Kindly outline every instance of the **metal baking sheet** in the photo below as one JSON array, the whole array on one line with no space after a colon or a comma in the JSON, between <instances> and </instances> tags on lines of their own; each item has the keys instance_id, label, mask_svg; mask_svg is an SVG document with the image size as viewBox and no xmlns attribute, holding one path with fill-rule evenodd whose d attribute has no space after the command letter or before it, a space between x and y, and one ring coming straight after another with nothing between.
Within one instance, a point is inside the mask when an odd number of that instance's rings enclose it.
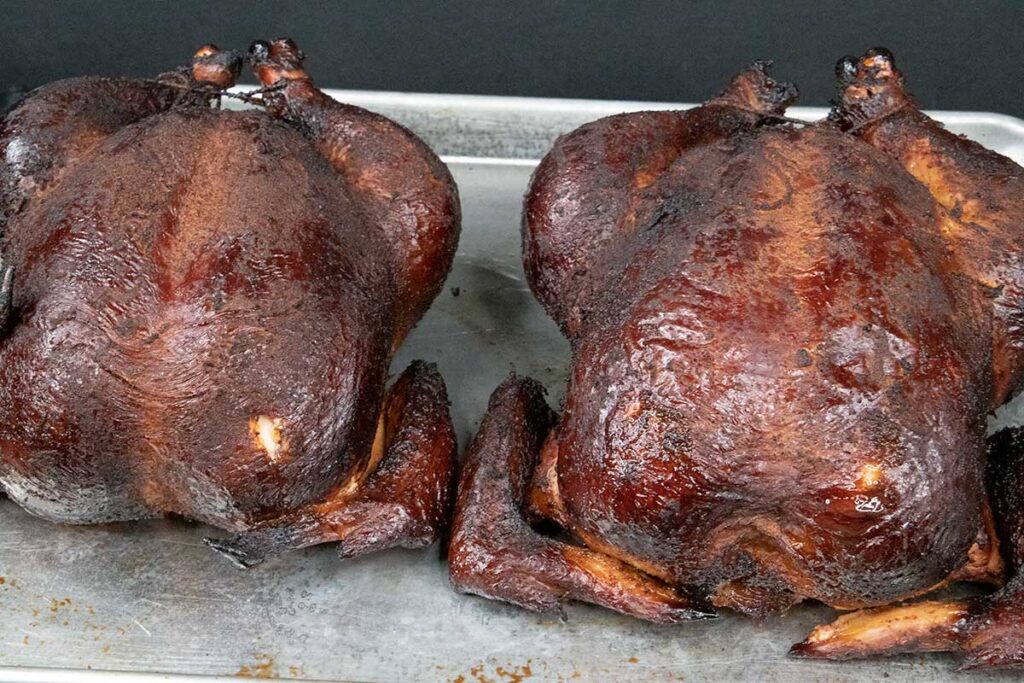
<instances>
[{"instance_id":1,"label":"metal baking sheet","mask_svg":"<svg viewBox=\"0 0 1024 683\"><path fill-rule=\"evenodd\" d=\"M340 563L329 545L292 553L243 572L207 549L200 540L215 531L180 519L90 527L60 527L39 521L5 500L0 501L0 681L180 681L240 676L339 681L451 681L461 683L594 680L934 681L955 679L952 659L944 655L903 657L842 664L788 660L786 649L833 612L808 604L760 624L728 613L716 621L670 626L651 625L595 607L571 604L566 623L451 591L438 549L388 552ZM446 157L461 187L465 228L455 266L443 293L399 353L392 369L399 372L413 357L437 361L448 383L459 439L466 445L493 389L511 369L537 378L548 385L553 402L560 400L567 371L568 347L525 286L519 259L520 202L533 166L557 135L593 118L620 111L681 105L333 91L336 98L381 111L415 129ZM937 115L951 127L1024 162L1024 122L997 114L944 112ZM794 115L815 119L824 111L796 108Z\"/></svg>"}]
</instances>

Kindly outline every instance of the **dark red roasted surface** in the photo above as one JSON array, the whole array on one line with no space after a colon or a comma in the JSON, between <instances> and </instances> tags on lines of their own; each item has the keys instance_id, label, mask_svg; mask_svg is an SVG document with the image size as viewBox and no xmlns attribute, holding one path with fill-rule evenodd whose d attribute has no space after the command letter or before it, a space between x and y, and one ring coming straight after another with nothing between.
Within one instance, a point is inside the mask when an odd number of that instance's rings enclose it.
<instances>
[{"instance_id":1,"label":"dark red roasted surface","mask_svg":"<svg viewBox=\"0 0 1024 683\"><path fill-rule=\"evenodd\" d=\"M673 591L680 604L724 607L760 617L812 598L844 610L889 605L962 578L999 585L1019 561L1003 540L1014 504L993 505L985 488L986 416L1018 388L1024 368L1020 269L1024 255L1024 170L1008 159L949 133L914 107L888 52L876 50L840 63L841 97L830 119L806 126L783 119L795 89L772 80L761 63L738 75L722 95L691 111L630 113L601 119L560 138L535 172L524 207L523 244L526 273L535 293L571 341L574 362L561 418L541 448L511 438L523 429L547 430L541 409L517 417L501 409L516 380L500 388L472 452L494 475L463 475L450 558L456 588L543 609L569 598L589 600L652 620L705 615L649 609L651 592ZM593 575L538 560L536 532L523 519L556 521L577 545L563 545L562 555L597 554L635 574L605 573L595 591ZM531 493L513 496L518 505L482 505L525 463L539 461ZM992 634L1008 612L985 603L965 618L975 629ZM475 527L484 514L521 520L486 527L502 531L487 538ZM1021 638L1000 636L1020 656ZM884 637L896 642L904 636L893 626Z\"/></svg>"},{"instance_id":2,"label":"dark red roasted surface","mask_svg":"<svg viewBox=\"0 0 1024 683\"><path fill-rule=\"evenodd\" d=\"M398 544L419 545L436 540L446 522L456 446L443 383L432 367L412 366L384 401L391 352L424 312L450 269L459 231L459 200L448 170L415 135L376 114L334 102L312 86L294 42L256 43L249 59L265 87L253 111L228 111L208 106L235 82L242 59L206 45L188 68L147 81L86 78L57 82L33 92L6 116L0 129L3 271L10 297L0 297L0 483L7 494L28 510L55 521L86 524L175 513L243 534L217 546L250 563L272 550L333 540L346 542L345 553Z\"/></svg>"}]
</instances>

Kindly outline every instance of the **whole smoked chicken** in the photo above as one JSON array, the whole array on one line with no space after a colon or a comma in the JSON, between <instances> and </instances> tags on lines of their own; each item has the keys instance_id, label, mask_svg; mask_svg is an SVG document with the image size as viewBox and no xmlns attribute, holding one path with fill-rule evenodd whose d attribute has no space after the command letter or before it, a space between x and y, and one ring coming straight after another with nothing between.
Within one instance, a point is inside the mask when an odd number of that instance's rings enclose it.
<instances>
[{"instance_id":1,"label":"whole smoked chicken","mask_svg":"<svg viewBox=\"0 0 1024 683\"><path fill-rule=\"evenodd\" d=\"M524 267L534 292L571 341L572 367L562 417L557 421L535 381L512 376L495 392L462 474L449 557L455 588L543 611L558 610L565 599L584 600L661 623L705 617L724 607L760 618L811 598L853 613L815 631L794 654L836 658L915 650L960 650L968 667L1024 664L1024 604L1020 599L1024 540L1024 437L1007 433L986 444L986 416L1019 389L1024 371L1024 168L948 131L915 108L888 51L877 49L839 63L841 96L829 119L806 126L783 118L797 91L770 78L762 62L739 74L721 95L690 111L628 113L592 122L559 139L534 174L523 212ZM1002 587L989 597L893 606L959 579ZM562 537L536 532L541 522L558 524Z\"/></svg>"},{"instance_id":2,"label":"whole smoked chicken","mask_svg":"<svg viewBox=\"0 0 1024 683\"><path fill-rule=\"evenodd\" d=\"M416 362L385 392L390 357L442 286L451 265L461 223L457 192L446 168L418 137L384 117L334 101L313 87L296 44L285 39L254 43L248 60L264 87L250 98L259 108L233 112L211 107L235 81L243 62L239 54L205 45L188 67L147 81L79 78L53 83L29 94L0 125L3 286L0 308L0 482L7 495L33 514L62 523L97 523L178 514L238 534L210 544L244 566L285 549L338 540L343 558L391 546L417 547L437 540L449 517L456 448L444 384L433 366Z\"/></svg>"}]
</instances>

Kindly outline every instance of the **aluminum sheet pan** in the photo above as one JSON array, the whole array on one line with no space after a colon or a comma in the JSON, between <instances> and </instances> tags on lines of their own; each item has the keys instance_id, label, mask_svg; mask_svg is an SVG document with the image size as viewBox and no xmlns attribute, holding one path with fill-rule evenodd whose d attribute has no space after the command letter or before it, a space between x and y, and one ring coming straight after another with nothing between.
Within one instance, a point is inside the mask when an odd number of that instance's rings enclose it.
<instances>
[{"instance_id":1,"label":"aluminum sheet pan","mask_svg":"<svg viewBox=\"0 0 1024 683\"><path fill-rule=\"evenodd\" d=\"M0 681L189 681L194 676L243 676L342 681L455 681L462 683L593 680L935 681L956 679L949 656L913 656L840 664L790 660L785 650L833 612L810 604L759 625L730 613L715 621L671 626L651 625L591 606L570 605L566 623L486 600L452 593L437 547L421 551L391 551L342 563L328 545L292 553L249 571L239 571L201 544L211 529L177 520L88 527L59 527L34 519L6 500L0 502ZM416 130L447 158L460 186L464 209L464 231L455 267L442 294L402 349L392 368L398 372L414 357L438 362L449 386L457 431L465 446L480 418L490 393L511 369L537 378L548 385L553 402L560 400L567 371L568 346L528 291L521 272L518 233L520 202L533 166L557 135L583 122L617 111L682 105L332 91L337 98L383 112ZM1024 162L1024 122L998 114L939 113L948 125ZM794 115L815 119L823 111L797 108ZM1021 411L1015 406L1005 412L1014 420ZM1014 680L1009 674L985 680Z\"/></svg>"}]
</instances>

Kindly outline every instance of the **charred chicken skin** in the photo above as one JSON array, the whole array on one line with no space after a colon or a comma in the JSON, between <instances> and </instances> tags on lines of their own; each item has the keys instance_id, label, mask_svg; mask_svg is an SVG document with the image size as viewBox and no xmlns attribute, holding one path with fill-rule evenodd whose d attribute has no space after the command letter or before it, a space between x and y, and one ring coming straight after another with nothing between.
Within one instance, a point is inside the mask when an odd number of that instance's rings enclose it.
<instances>
[{"instance_id":1,"label":"charred chicken skin","mask_svg":"<svg viewBox=\"0 0 1024 683\"><path fill-rule=\"evenodd\" d=\"M461 477L449 558L455 588L543 611L557 610L564 599L585 600L646 619L667 623L713 615L716 607L762 617L811 598L854 613L820 629L794 651L803 656L842 657L894 651L950 649L966 651L970 666L1024 662L1024 613L1015 586L1021 561L1023 456L1017 439L1003 435L988 456L985 417L1018 389L1023 375L1024 168L946 130L913 106L889 52L878 49L839 64L841 96L830 118L807 126L783 117L796 90L769 77L763 62L738 75L721 95L690 111L628 113L592 122L559 139L534 174L523 212L524 265L531 288L571 341L572 367L562 415L557 421L534 382L513 375L495 393ZM989 599L890 607L958 579L1005 586ZM536 532L539 521L556 522L570 542Z\"/></svg>"},{"instance_id":2,"label":"charred chicken skin","mask_svg":"<svg viewBox=\"0 0 1024 683\"><path fill-rule=\"evenodd\" d=\"M416 362L385 392L390 355L437 294L452 263L460 226L458 195L447 169L415 135L379 115L334 101L313 87L296 44L286 39L254 43L249 59L264 88L249 97L257 108L234 112L211 107L235 81L244 60L237 54L205 45L189 67L151 80L74 79L52 83L28 95L0 124L0 188L3 210L0 315L0 482L7 495L32 513L62 523L96 523L177 514L238 534L210 544L244 566L286 549L339 540L342 557L393 546L421 546L435 541L448 521L456 447L443 381L432 366Z\"/></svg>"}]
</instances>

